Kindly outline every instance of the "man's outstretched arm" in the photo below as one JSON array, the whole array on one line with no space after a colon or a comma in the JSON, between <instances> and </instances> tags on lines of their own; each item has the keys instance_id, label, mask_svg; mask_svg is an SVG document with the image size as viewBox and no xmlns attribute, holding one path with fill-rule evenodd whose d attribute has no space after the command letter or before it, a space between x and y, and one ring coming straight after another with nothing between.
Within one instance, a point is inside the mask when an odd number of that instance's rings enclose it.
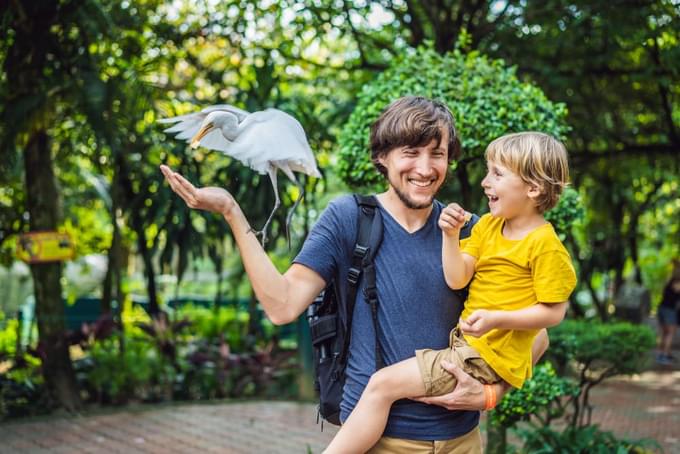
<instances>
[{"instance_id":1,"label":"man's outstretched arm","mask_svg":"<svg viewBox=\"0 0 680 454\"><path fill-rule=\"evenodd\" d=\"M221 188L213 187L197 188L178 173L163 165L161 170L173 191L179 195L190 208L206 210L222 215L231 228L247 274L256 295L269 319L275 324L285 324L293 321L310 305L326 284L323 278L316 272L302 265L294 264L283 274L276 269L254 233L240 207L229 192Z\"/></svg>"}]
</instances>

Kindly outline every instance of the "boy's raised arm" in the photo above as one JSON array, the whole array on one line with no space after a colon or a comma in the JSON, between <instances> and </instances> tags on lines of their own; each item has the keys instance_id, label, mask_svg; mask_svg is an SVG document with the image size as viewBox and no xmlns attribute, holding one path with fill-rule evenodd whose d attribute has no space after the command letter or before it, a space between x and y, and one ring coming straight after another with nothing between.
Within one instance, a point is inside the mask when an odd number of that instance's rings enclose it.
<instances>
[{"instance_id":1,"label":"boy's raised arm","mask_svg":"<svg viewBox=\"0 0 680 454\"><path fill-rule=\"evenodd\" d=\"M439 226L442 230L442 259L444 275L447 285L454 290L463 288L468 284L474 273L474 269L476 260L472 256L461 253L459 243L460 231L469 215L457 204L453 203L443 209L438 222Z\"/></svg>"}]
</instances>

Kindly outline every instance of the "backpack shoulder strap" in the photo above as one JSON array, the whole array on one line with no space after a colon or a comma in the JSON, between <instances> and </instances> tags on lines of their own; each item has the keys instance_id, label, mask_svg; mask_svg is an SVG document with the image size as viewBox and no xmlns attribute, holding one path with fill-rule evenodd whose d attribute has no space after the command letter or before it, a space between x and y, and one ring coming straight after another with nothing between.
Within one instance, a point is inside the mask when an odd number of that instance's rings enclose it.
<instances>
[{"instance_id":1,"label":"backpack shoulder strap","mask_svg":"<svg viewBox=\"0 0 680 454\"><path fill-rule=\"evenodd\" d=\"M366 258L372 262L380 246L382 240L383 228L382 218L379 210L376 195L367 196L358 194L354 194L355 200L359 208L359 222L357 238L357 244L364 246L368 248Z\"/></svg>"},{"instance_id":2,"label":"backpack shoulder strap","mask_svg":"<svg viewBox=\"0 0 680 454\"><path fill-rule=\"evenodd\" d=\"M356 195L355 198L360 209L360 217L364 217L362 213L372 213L372 219L368 237L367 250L362 262L362 269L364 277L364 295L366 303L370 306L375 336L375 350L376 370L380 369L385 365L379 343L378 306L379 302L377 290L374 258L382 240L383 230L383 226L377 200L375 196L360 196Z\"/></svg>"},{"instance_id":3,"label":"backpack shoulder strap","mask_svg":"<svg viewBox=\"0 0 680 454\"><path fill-rule=\"evenodd\" d=\"M346 360L351 334L351 325L359 282L367 264L372 262L382 240L382 221L375 196L366 196L358 194L353 195L358 207L358 223L356 239L352 255L351 264L348 272L347 283L346 304L340 305L347 311L345 315L346 325L346 333L344 341L344 347L341 354L341 364Z\"/></svg>"}]
</instances>

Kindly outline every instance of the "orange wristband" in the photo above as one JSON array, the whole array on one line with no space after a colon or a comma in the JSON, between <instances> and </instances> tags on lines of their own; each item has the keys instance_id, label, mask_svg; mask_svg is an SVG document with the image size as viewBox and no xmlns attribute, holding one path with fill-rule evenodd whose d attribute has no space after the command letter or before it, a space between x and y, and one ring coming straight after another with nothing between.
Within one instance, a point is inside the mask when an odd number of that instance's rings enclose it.
<instances>
[{"instance_id":1,"label":"orange wristband","mask_svg":"<svg viewBox=\"0 0 680 454\"><path fill-rule=\"evenodd\" d=\"M493 385L484 385L485 397L485 406L484 410L490 410L496 407L497 402L497 398L495 388Z\"/></svg>"}]
</instances>

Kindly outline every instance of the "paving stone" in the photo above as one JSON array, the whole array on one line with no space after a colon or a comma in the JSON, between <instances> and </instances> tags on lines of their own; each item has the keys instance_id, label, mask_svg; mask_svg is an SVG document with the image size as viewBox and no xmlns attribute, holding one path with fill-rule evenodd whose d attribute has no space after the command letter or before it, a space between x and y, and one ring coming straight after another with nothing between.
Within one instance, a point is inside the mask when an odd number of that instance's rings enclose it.
<instances>
[{"instance_id":1,"label":"paving stone","mask_svg":"<svg viewBox=\"0 0 680 454\"><path fill-rule=\"evenodd\" d=\"M277 454L321 452L336 432L336 426L325 424L322 433L316 422L316 405L309 403L249 401L245 402L221 402L206 404L166 405L115 410L110 413L83 415L74 417L60 416L45 420L21 420L0 424L0 454L11 453L152 453L268 453ZM593 405L592 422L624 438L654 438L663 448L666 454L680 454L680 366L671 367L659 368L634 377L611 379L593 388L591 400Z\"/></svg>"}]
</instances>

